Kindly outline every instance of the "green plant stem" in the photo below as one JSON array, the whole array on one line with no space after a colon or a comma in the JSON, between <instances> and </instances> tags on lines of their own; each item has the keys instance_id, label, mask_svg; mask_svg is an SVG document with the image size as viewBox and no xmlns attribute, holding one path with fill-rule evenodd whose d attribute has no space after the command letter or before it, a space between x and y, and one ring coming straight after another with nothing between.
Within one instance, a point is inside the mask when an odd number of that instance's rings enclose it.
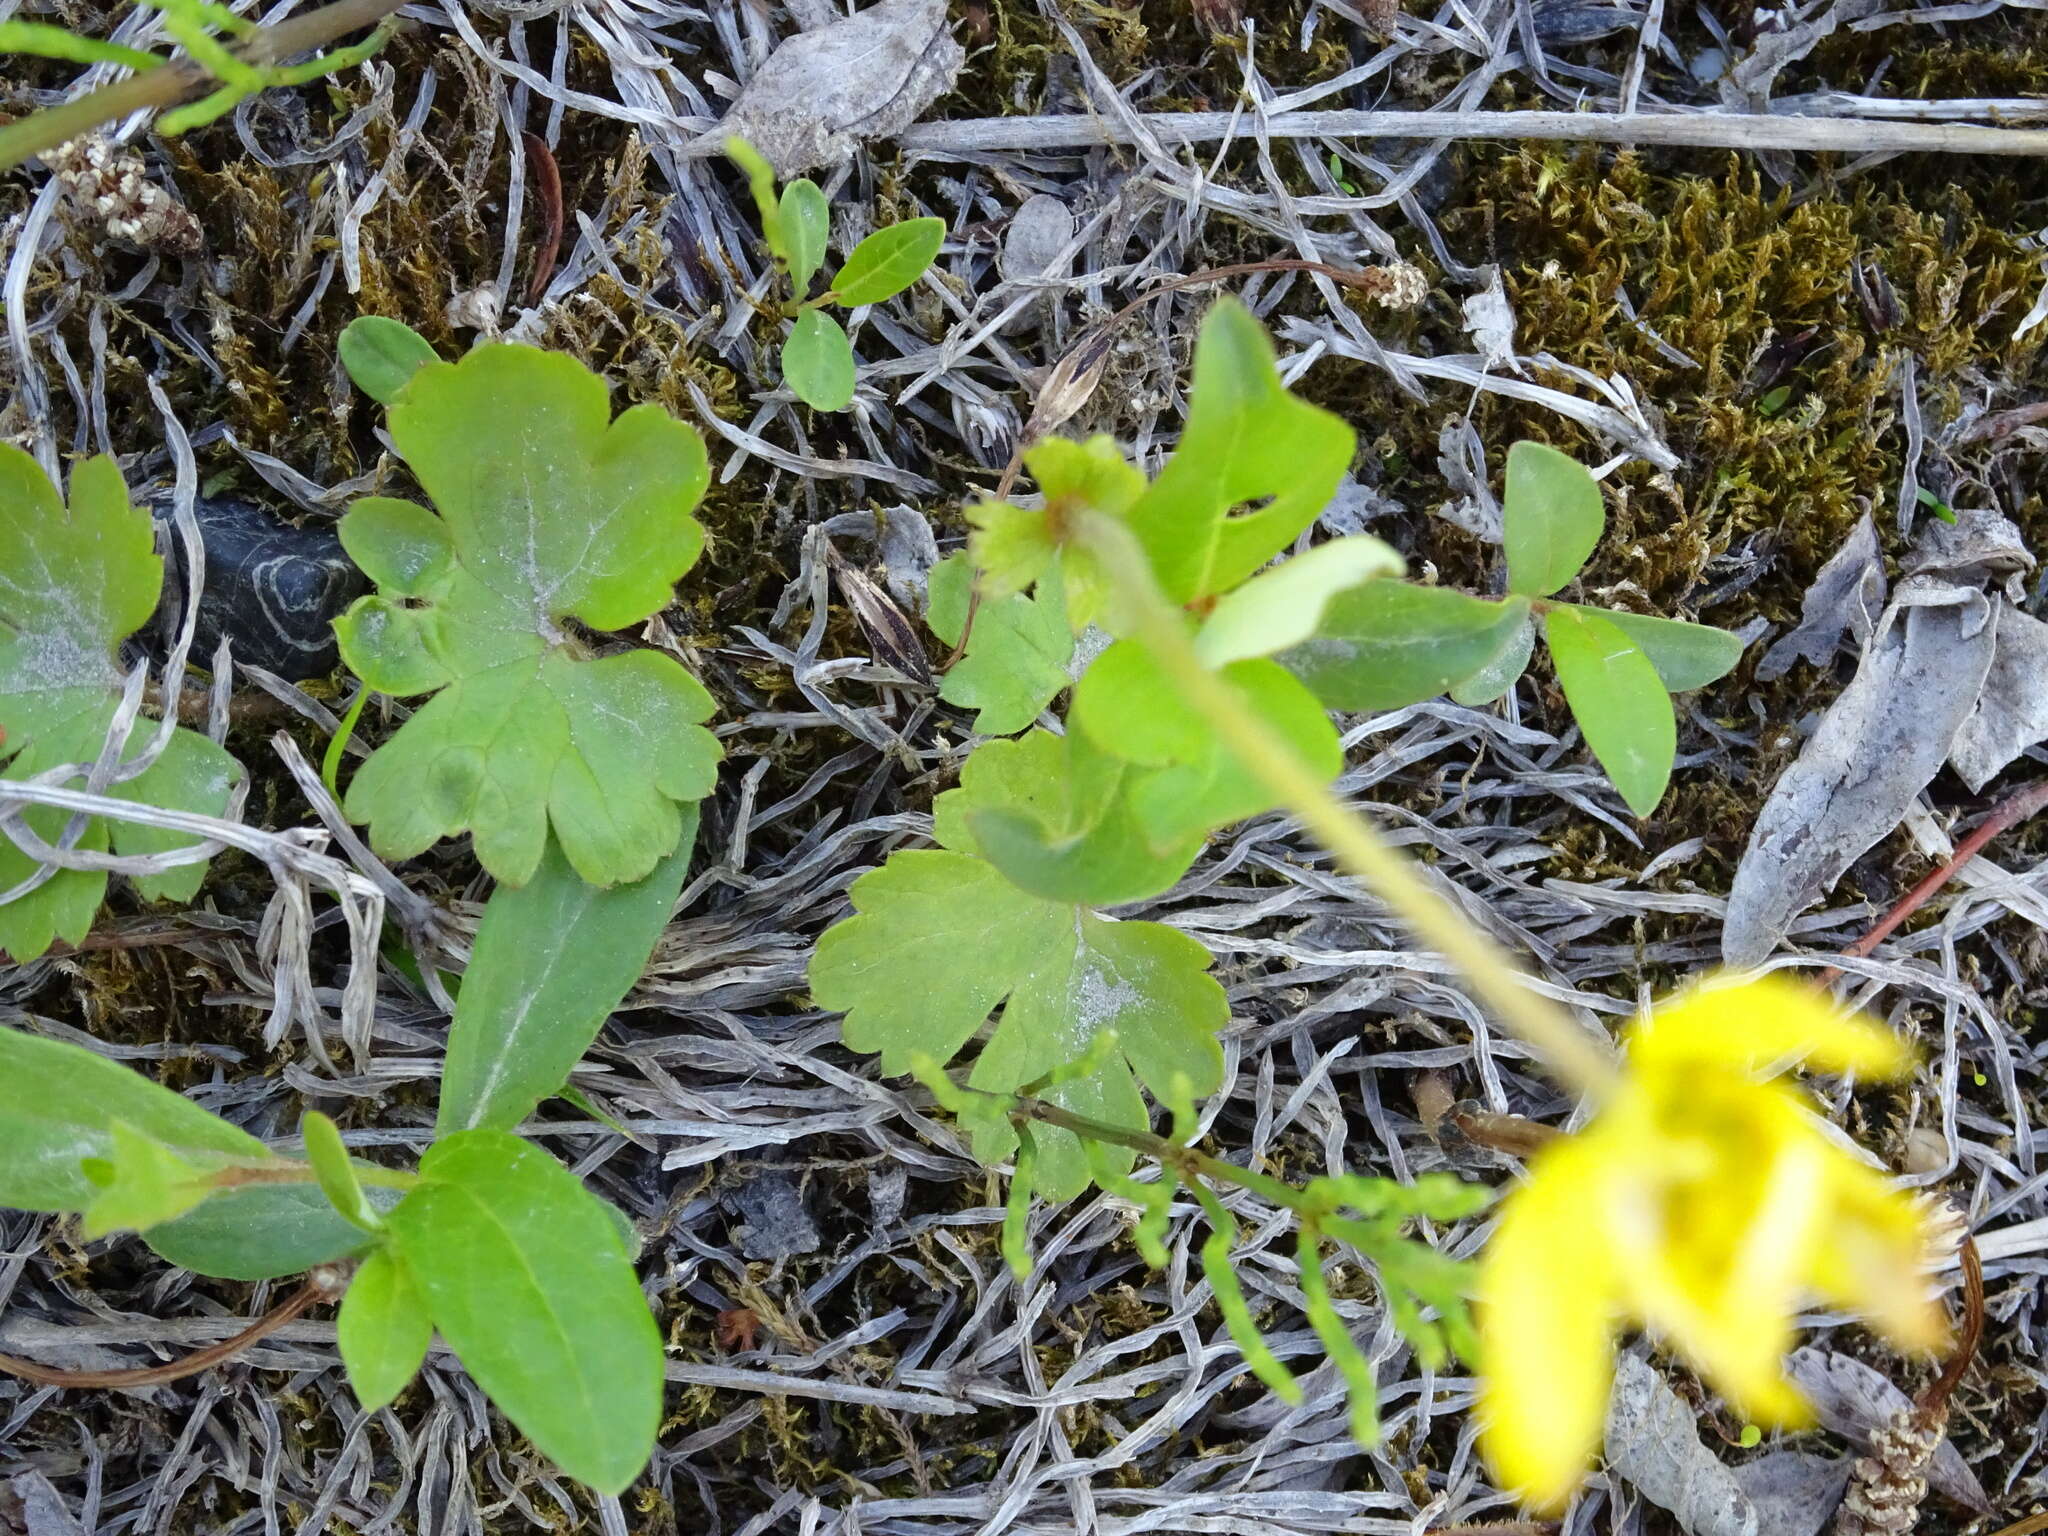
<instances>
[{"instance_id":1,"label":"green plant stem","mask_svg":"<svg viewBox=\"0 0 2048 1536\"><path fill-rule=\"evenodd\" d=\"M218 1170L209 1176L208 1182L217 1189L230 1189L254 1185L318 1184L317 1174L310 1164L284 1160L275 1163L259 1165L233 1165ZM421 1182L417 1174L358 1163L353 1166L358 1181L365 1185L409 1191Z\"/></svg>"},{"instance_id":2,"label":"green plant stem","mask_svg":"<svg viewBox=\"0 0 2048 1536\"><path fill-rule=\"evenodd\" d=\"M204 87L215 78L192 59L177 60L98 89L76 99L32 114L0 130L0 171L15 167L32 157L136 111L171 107ZM333 4L262 29L236 52L241 61L260 70L379 22L398 9L404 0L338 0Z\"/></svg>"},{"instance_id":3,"label":"green plant stem","mask_svg":"<svg viewBox=\"0 0 2048 1536\"><path fill-rule=\"evenodd\" d=\"M1555 1076L1579 1093L1595 1100L1604 1098L1617 1078L1614 1064L1570 1018L1531 989L1507 954L1427 885L1414 868L1363 819L1348 810L1285 744L1273 738L1232 687L1203 665L1190 642L1183 614L1160 591L1142 547L1124 524L1097 511L1074 512L1069 529L1114 578L1138 639L1149 649L1186 702L1211 724L1234 757L1327 847L1345 869L1375 892L1423 941L1453 963L1498 1018L1538 1052Z\"/></svg>"},{"instance_id":4,"label":"green plant stem","mask_svg":"<svg viewBox=\"0 0 2048 1536\"><path fill-rule=\"evenodd\" d=\"M1045 1123L1089 1140L1119 1146L1173 1167L1186 1181L1201 1178L1246 1189L1270 1203L1309 1218L1322 1208L1299 1188L1150 1132L1128 1129L1076 1114L1048 1101L1023 1095L992 1095L1008 1101L1012 1118ZM958 1088L960 1092L981 1093L985 1090Z\"/></svg>"}]
</instances>

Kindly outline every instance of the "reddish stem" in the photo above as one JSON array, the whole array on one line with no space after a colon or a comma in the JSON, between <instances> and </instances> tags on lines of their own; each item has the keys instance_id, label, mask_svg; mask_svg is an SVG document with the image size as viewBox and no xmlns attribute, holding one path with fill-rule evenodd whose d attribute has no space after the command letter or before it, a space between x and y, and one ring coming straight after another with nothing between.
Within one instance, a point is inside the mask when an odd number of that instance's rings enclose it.
<instances>
[{"instance_id":1,"label":"reddish stem","mask_svg":"<svg viewBox=\"0 0 2048 1536\"><path fill-rule=\"evenodd\" d=\"M528 287L527 302L529 307L539 303L555 272L564 226L564 205L558 165L547 145L539 136L529 131L522 133L522 142L534 175L534 183L542 218L542 233Z\"/></svg>"},{"instance_id":2,"label":"reddish stem","mask_svg":"<svg viewBox=\"0 0 2048 1536\"><path fill-rule=\"evenodd\" d=\"M0 1370L40 1384L66 1388L136 1388L173 1382L223 1362L276 1331L315 1304L338 1296L343 1284L340 1274L323 1269L314 1271L304 1284L281 1304L233 1336L169 1362L148 1368L68 1372L10 1356L0 1355Z\"/></svg>"},{"instance_id":3,"label":"reddish stem","mask_svg":"<svg viewBox=\"0 0 2048 1536\"><path fill-rule=\"evenodd\" d=\"M1953 857L1922 880L1863 937L1840 953L1855 959L1867 956L1917 910L1933 897L1995 837L2048 805L2048 780L2020 789L1999 803L1959 845ZM1829 967L1815 978L1820 985L1826 985L1841 975L1840 967Z\"/></svg>"}]
</instances>

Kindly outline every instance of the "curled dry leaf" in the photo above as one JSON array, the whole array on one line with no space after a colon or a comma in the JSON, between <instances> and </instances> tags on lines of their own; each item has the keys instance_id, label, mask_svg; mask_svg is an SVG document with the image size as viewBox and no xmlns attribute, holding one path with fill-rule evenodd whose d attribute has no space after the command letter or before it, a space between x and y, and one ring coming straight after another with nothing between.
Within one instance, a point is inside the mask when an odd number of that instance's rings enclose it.
<instances>
[{"instance_id":1,"label":"curled dry leaf","mask_svg":"<svg viewBox=\"0 0 2048 1536\"><path fill-rule=\"evenodd\" d=\"M1758 1536L1758 1513L1732 1472L1699 1440L1695 1410L1678 1396L1652 1367L1634 1355L1619 1356L1607 1421L1605 1456L1610 1472L1630 1482L1644 1498L1670 1511L1689 1536Z\"/></svg>"},{"instance_id":2,"label":"curled dry leaf","mask_svg":"<svg viewBox=\"0 0 2048 1536\"><path fill-rule=\"evenodd\" d=\"M1774 1452L1731 1469L1735 1479L1757 1512L1757 1536L1816 1536L1827 1527L1841 1500L1851 1470L1845 1459L1791 1450Z\"/></svg>"},{"instance_id":3,"label":"curled dry leaf","mask_svg":"<svg viewBox=\"0 0 2048 1536\"><path fill-rule=\"evenodd\" d=\"M1867 642L1884 607L1887 589L1874 521L1867 512L1841 547L1821 569L1802 601L1801 623L1771 646L1756 668L1759 681L1772 681L1788 672L1796 660L1803 659L1815 666L1825 666L1832 660L1845 630L1861 642Z\"/></svg>"},{"instance_id":4,"label":"curled dry leaf","mask_svg":"<svg viewBox=\"0 0 2048 1536\"><path fill-rule=\"evenodd\" d=\"M1993 511L1963 511L1954 525L1931 521L1903 564L1906 575L1866 645L1857 674L1829 709L1794 765L1781 777L1759 817L1731 887L1722 951L1730 965L1749 966L1767 957L1798 913L1835 884L1851 863L1897 826L1946 760L1976 790L2028 747L2048 736L2048 687L2043 686L2048 630L2014 605L2019 575L2034 563L2015 524ZM1854 624L1854 605L1869 593L1867 568L1845 564L1839 577L1841 622ZM1812 634L1818 656L1831 655L1836 630L1822 624ZM1809 597L1806 628L1823 609Z\"/></svg>"},{"instance_id":5,"label":"curled dry leaf","mask_svg":"<svg viewBox=\"0 0 2048 1536\"><path fill-rule=\"evenodd\" d=\"M1955 735L1975 705L1990 666L1996 634L1993 612L1982 591L1928 584L1902 591L1880 624L1855 676L1827 712L1795 763L1780 778L1760 813L1732 884L1722 940L1724 957L1732 967L1751 967L1767 957L1799 913L1835 884L1852 863L1896 826L1945 760Z\"/></svg>"},{"instance_id":6,"label":"curled dry leaf","mask_svg":"<svg viewBox=\"0 0 2048 1536\"><path fill-rule=\"evenodd\" d=\"M945 0L884 0L858 14L790 38L780 45L751 79L703 147L713 152L734 134L751 141L783 179L846 160L861 141L894 136L915 122L929 105L951 88L966 55L951 33Z\"/></svg>"}]
</instances>

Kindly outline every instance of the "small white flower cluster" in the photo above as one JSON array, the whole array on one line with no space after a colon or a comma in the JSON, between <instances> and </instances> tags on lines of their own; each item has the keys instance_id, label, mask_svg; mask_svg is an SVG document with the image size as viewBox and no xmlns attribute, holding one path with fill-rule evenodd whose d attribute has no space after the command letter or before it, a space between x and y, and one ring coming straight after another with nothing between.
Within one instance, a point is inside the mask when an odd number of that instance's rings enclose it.
<instances>
[{"instance_id":1,"label":"small white flower cluster","mask_svg":"<svg viewBox=\"0 0 2048 1536\"><path fill-rule=\"evenodd\" d=\"M79 210L101 226L109 240L162 255L196 256L203 246L203 232L198 220L173 194L150 179L140 157L96 134L67 142L41 156Z\"/></svg>"}]
</instances>

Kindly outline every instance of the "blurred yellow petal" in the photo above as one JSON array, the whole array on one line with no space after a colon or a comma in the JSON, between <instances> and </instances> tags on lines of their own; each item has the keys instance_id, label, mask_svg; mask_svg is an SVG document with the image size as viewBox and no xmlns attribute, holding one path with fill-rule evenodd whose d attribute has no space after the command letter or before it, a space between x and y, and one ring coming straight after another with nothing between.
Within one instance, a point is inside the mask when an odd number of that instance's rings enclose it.
<instances>
[{"instance_id":1,"label":"blurred yellow petal","mask_svg":"<svg viewBox=\"0 0 2048 1536\"><path fill-rule=\"evenodd\" d=\"M1605 1176L1595 1147L1566 1139L1539 1153L1531 1162L1528 1182L1507 1197L1499 1224L1482 1257L1476 1292L1482 1335L1481 1443L1497 1482L1535 1509L1554 1510L1563 1504L1581 1480L1600 1442L1613 1375L1614 1275L1599 1213Z\"/></svg>"},{"instance_id":2,"label":"blurred yellow petal","mask_svg":"<svg viewBox=\"0 0 2048 1536\"><path fill-rule=\"evenodd\" d=\"M1829 1172L1831 1210L1825 1237L1810 1272L1810 1282L1825 1299L1872 1321L1896 1346L1908 1350L1937 1350L1948 1340L1948 1325L1939 1304L1932 1297L1925 1269L1929 1251L1927 1213L1922 1201L1873 1170L1838 1152Z\"/></svg>"},{"instance_id":3,"label":"blurred yellow petal","mask_svg":"<svg viewBox=\"0 0 2048 1536\"><path fill-rule=\"evenodd\" d=\"M1694 1270L1704 1276L1718 1276L1718 1284L1679 1345L1734 1408L1753 1422L1782 1426L1807 1420L1806 1403L1784 1378L1783 1361L1793 1339L1792 1324L1822 1230L1824 1209L1817 1195L1827 1184L1826 1145L1814 1138L1781 1143L1763 1162L1757 1187L1745 1189L1725 1174L1723 1196L1742 1207L1738 1238L1725 1259L1709 1254L1694 1255Z\"/></svg>"},{"instance_id":4,"label":"blurred yellow petal","mask_svg":"<svg viewBox=\"0 0 2048 1536\"><path fill-rule=\"evenodd\" d=\"M1630 1055L1644 1062L1698 1060L1762 1067L1778 1062L1802 1062L1811 1070L1833 1072L1853 1070L1868 1078L1891 1078L1910 1070L1915 1054L1896 1033L1839 1006L1817 988L1777 973L1738 982L1711 977L1660 1005L1634 1031Z\"/></svg>"}]
</instances>

